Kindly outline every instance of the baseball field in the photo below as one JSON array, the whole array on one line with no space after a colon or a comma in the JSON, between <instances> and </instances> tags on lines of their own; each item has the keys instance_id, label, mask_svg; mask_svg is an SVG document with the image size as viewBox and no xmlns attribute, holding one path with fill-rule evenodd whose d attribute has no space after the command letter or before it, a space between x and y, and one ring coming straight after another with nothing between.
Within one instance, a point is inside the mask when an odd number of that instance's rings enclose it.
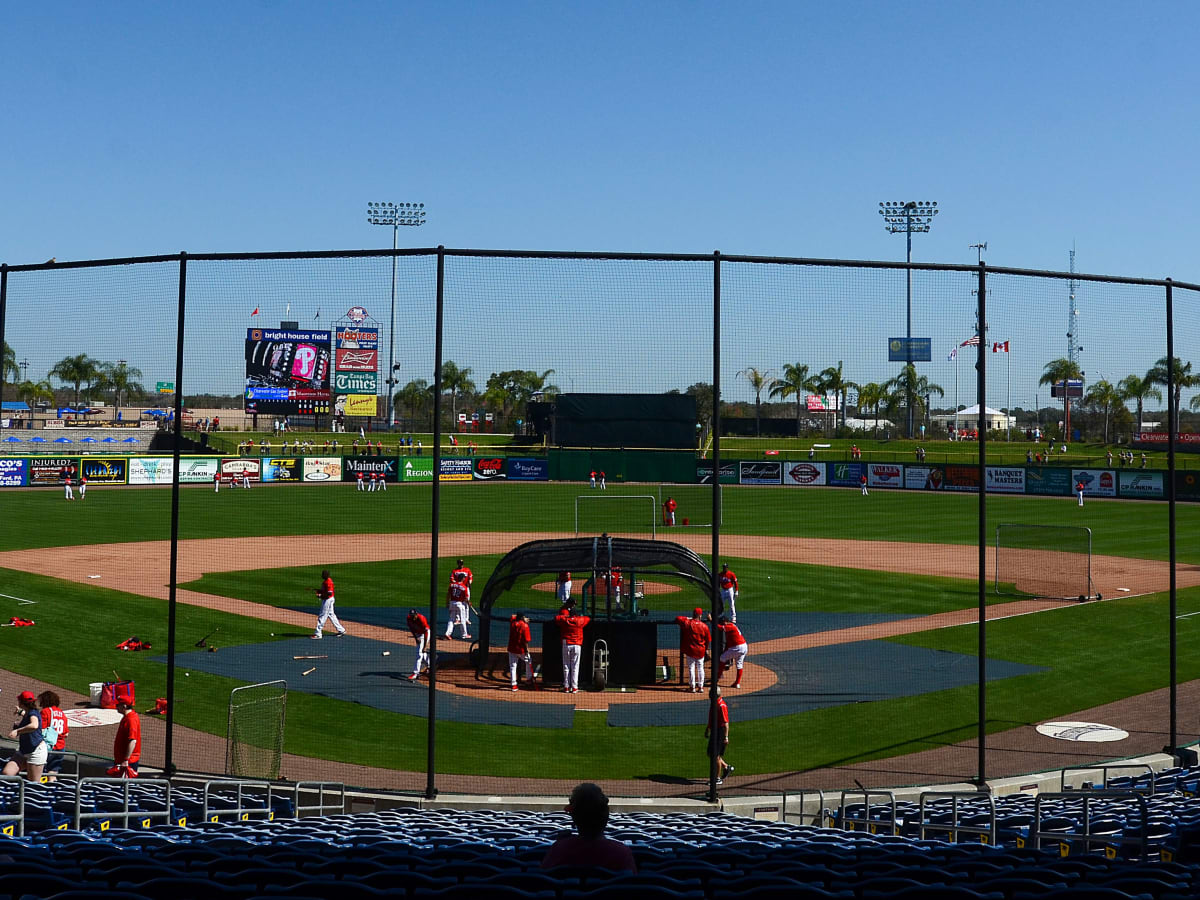
<instances>
[{"instance_id":1,"label":"baseball field","mask_svg":"<svg viewBox=\"0 0 1200 900\"><path fill-rule=\"evenodd\" d=\"M231 688L283 678L288 684L284 774L390 787L414 787L425 782L428 682L410 682L414 643L403 622L409 609L438 608L456 558L468 560L478 594L500 556L526 540L575 535L577 496L590 493L586 484L442 484L438 572L430 583L430 485L400 484L372 494L341 485L257 485L249 490L189 486L179 492L174 760L182 769L221 771ZM978 710L978 497L910 491L728 487L723 490L722 558L740 578L739 623L750 645L742 689L722 680L732 717L729 788L883 780L904 783L962 775L962 759L927 755L966 746L975 735ZM1168 713L1156 694L1168 685L1167 504L1090 499L988 496L988 542L998 523L1084 526L1092 530L1092 577L1102 602L1041 601L995 590L993 559L988 561L987 727L1021 752L996 758L996 768L1050 768L1064 755L1085 761L1161 748ZM37 626L0 629L3 685L52 684L67 697L84 698L92 682L132 678L142 709L166 695L171 509L170 489L91 487L85 501L66 502L58 488L8 490L0 529L1 619L22 615ZM507 673L494 666L476 680L465 641L440 639L435 771L451 785L484 790L534 779L593 780L688 788L706 777L705 699L679 690L677 628L659 627L659 654L670 667L660 685L568 695L546 690L508 691ZM1178 670L1181 683L1200 674L1200 508L1178 507ZM1122 744L1062 746L1029 727L1050 720L1072 720L1101 706L1131 736ZM320 571L331 569L346 637L311 641ZM536 625L551 615L552 594L532 584L502 596L493 653L502 651L508 610L526 609ZM667 585L645 591L645 606L659 622L690 612L696 598ZM711 530L679 527L657 532L708 557ZM646 533L657 508L617 501L630 533ZM106 753L100 728L74 735L75 749ZM161 760L162 724L149 723L146 759ZM654 494L657 486L611 485L609 496ZM115 647L134 634L153 647L126 653ZM678 516L704 522L705 510L681 504ZM872 762L892 761L885 774L863 777Z\"/></svg>"}]
</instances>

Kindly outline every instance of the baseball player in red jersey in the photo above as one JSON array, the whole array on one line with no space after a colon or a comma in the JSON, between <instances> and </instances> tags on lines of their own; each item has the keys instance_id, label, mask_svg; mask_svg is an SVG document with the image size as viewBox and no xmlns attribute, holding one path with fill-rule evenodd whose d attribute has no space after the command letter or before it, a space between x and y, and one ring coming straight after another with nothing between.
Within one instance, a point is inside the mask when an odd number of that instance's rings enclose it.
<instances>
[{"instance_id":1,"label":"baseball player in red jersey","mask_svg":"<svg viewBox=\"0 0 1200 900\"><path fill-rule=\"evenodd\" d=\"M79 499L84 500L86 495L86 491L88 482L86 475L81 474L80 478Z\"/></svg>"},{"instance_id":2,"label":"baseball player in red jersey","mask_svg":"<svg viewBox=\"0 0 1200 900\"><path fill-rule=\"evenodd\" d=\"M721 612L727 615L732 623L736 623L737 619L736 610L736 602L739 592L737 575L724 564L718 576L719 593L722 603Z\"/></svg>"},{"instance_id":3,"label":"baseball player in red jersey","mask_svg":"<svg viewBox=\"0 0 1200 900\"><path fill-rule=\"evenodd\" d=\"M860 483L862 496L868 496L868 479L866 473L860 475Z\"/></svg>"},{"instance_id":4,"label":"baseball player in red jersey","mask_svg":"<svg viewBox=\"0 0 1200 900\"><path fill-rule=\"evenodd\" d=\"M366 491L366 486L363 472L359 470L356 474L357 491Z\"/></svg>"},{"instance_id":5,"label":"baseball player in red jersey","mask_svg":"<svg viewBox=\"0 0 1200 900\"><path fill-rule=\"evenodd\" d=\"M339 637L345 635L346 630L341 624L334 611L335 599L334 583L331 578L329 570L323 570L321 574L322 583L315 591L321 602L320 612L312 639L321 639L324 626L328 622L332 623Z\"/></svg>"},{"instance_id":6,"label":"baseball player in red jersey","mask_svg":"<svg viewBox=\"0 0 1200 900\"><path fill-rule=\"evenodd\" d=\"M667 526L675 526L675 512L677 508L677 504L673 497L669 496L663 505L663 524Z\"/></svg>"},{"instance_id":7,"label":"baseball player in red jersey","mask_svg":"<svg viewBox=\"0 0 1200 900\"><path fill-rule=\"evenodd\" d=\"M596 488L597 484L597 474L596 470L590 470L590 485L592 489Z\"/></svg>"},{"instance_id":8,"label":"baseball player in red jersey","mask_svg":"<svg viewBox=\"0 0 1200 900\"><path fill-rule=\"evenodd\" d=\"M529 643L531 639L531 633L526 616L522 613L516 613L510 617L510 629L507 650L510 675L511 690L515 692L519 687L518 668L523 661L530 686L534 685L534 673L531 655L529 649Z\"/></svg>"},{"instance_id":9,"label":"baseball player in red jersey","mask_svg":"<svg viewBox=\"0 0 1200 900\"><path fill-rule=\"evenodd\" d=\"M414 682L423 671L428 671L429 665L429 657L428 648L431 635L431 631L428 621L425 616L414 609L410 609L407 617L406 624L416 641L416 658L413 672L407 679Z\"/></svg>"},{"instance_id":10,"label":"baseball player in red jersey","mask_svg":"<svg viewBox=\"0 0 1200 900\"><path fill-rule=\"evenodd\" d=\"M555 618L562 641L563 675L563 692L578 693L578 679L583 639L583 630L591 621L587 615L574 615L564 606Z\"/></svg>"},{"instance_id":11,"label":"baseball player in red jersey","mask_svg":"<svg viewBox=\"0 0 1200 900\"><path fill-rule=\"evenodd\" d=\"M606 474L604 470L599 471L599 488L602 490L606 490Z\"/></svg>"},{"instance_id":12,"label":"baseball player in red jersey","mask_svg":"<svg viewBox=\"0 0 1200 900\"><path fill-rule=\"evenodd\" d=\"M71 475L64 469L63 481L66 500L73 500L74 498Z\"/></svg>"},{"instance_id":13,"label":"baseball player in red jersey","mask_svg":"<svg viewBox=\"0 0 1200 900\"><path fill-rule=\"evenodd\" d=\"M461 639L470 641L467 613L469 598L469 591L464 573L456 571L452 575L447 591L448 622L445 637L451 639L454 624L458 624L461 629Z\"/></svg>"},{"instance_id":14,"label":"baseball player in red jersey","mask_svg":"<svg viewBox=\"0 0 1200 900\"><path fill-rule=\"evenodd\" d=\"M221 481L221 474L219 468L214 475L214 492L219 494L219 490Z\"/></svg>"},{"instance_id":15,"label":"baseball player in red jersey","mask_svg":"<svg viewBox=\"0 0 1200 900\"><path fill-rule=\"evenodd\" d=\"M702 620L702 608L696 607L691 617L677 616L675 622L680 628L680 644L681 650L687 661L690 686L690 692L699 693L703 691L704 681L704 662L711 637L710 630Z\"/></svg>"},{"instance_id":16,"label":"baseball player in red jersey","mask_svg":"<svg viewBox=\"0 0 1200 900\"><path fill-rule=\"evenodd\" d=\"M471 623L470 617L470 613L472 609L471 602L471 589L473 582L473 573L471 569L465 565L464 560L460 558L456 563L456 567L451 577L454 581L454 573L461 573L465 576L464 580L467 590L466 600L463 612L465 624L469 627Z\"/></svg>"},{"instance_id":17,"label":"baseball player in red jersey","mask_svg":"<svg viewBox=\"0 0 1200 900\"><path fill-rule=\"evenodd\" d=\"M458 558L456 563L456 567L455 571L463 571L466 575L468 589L470 589L473 584L473 572L465 563L464 559Z\"/></svg>"},{"instance_id":18,"label":"baseball player in red jersey","mask_svg":"<svg viewBox=\"0 0 1200 900\"><path fill-rule=\"evenodd\" d=\"M245 490L250 488L250 473L248 468L242 470L242 486Z\"/></svg>"},{"instance_id":19,"label":"baseball player in red jersey","mask_svg":"<svg viewBox=\"0 0 1200 900\"><path fill-rule=\"evenodd\" d=\"M717 617L716 626L723 634L723 642L725 649L720 658L720 665L717 677L718 681L731 662L736 666L737 673L733 688L739 688L743 673L744 662L748 649L746 640L735 623L729 622L724 615Z\"/></svg>"},{"instance_id":20,"label":"baseball player in red jersey","mask_svg":"<svg viewBox=\"0 0 1200 900\"><path fill-rule=\"evenodd\" d=\"M1084 493L1085 487L1082 481L1077 481L1075 487L1078 498L1078 504L1081 508L1084 504Z\"/></svg>"}]
</instances>

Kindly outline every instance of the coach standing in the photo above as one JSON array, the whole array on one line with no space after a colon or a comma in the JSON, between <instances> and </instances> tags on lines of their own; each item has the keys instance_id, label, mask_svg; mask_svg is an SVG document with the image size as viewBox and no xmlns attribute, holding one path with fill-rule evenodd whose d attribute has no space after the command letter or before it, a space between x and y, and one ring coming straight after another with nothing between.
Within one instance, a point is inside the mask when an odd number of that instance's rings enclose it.
<instances>
[{"instance_id":1,"label":"coach standing","mask_svg":"<svg viewBox=\"0 0 1200 900\"><path fill-rule=\"evenodd\" d=\"M704 685L704 662L711 637L709 628L702 620L702 608L696 607L691 617L677 616L675 620L681 631L680 638L681 651L687 662L690 686L689 692L702 693Z\"/></svg>"},{"instance_id":2,"label":"coach standing","mask_svg":"<svg viewBox=\"0 0 1200 900\"><path fill-rule=\"evenodd\" d=\"M519 612L510 617L510 627L507 651L510 675L511 691L516 692L519 688L518 672L520 664L524 663L529 684L532 688L534 681L534 673L529 646L531 638L531 632L526 617L523 613Z\"/></svg>"},{"instance_id":3,"label":"coach standing","mask_svg":"<svg viewBox=\"0 0 1200 900\"><path fill-rule=\"evenodd\" d=\"M583 630L591 621L587 615L573 615L567 607L563 607L555 619L562 641L563 675L563 691L569 693L577 693L579 669L582 652Z\"/></svg>"},{"instance_id":4,"label":"coach standing","mask_svg":"<svg viewBox=\"0 0 1200 900\"><path fill-rule=\"evenodd\" d=\"M716 698L715 702L710 708L709 724L706 728L705 736L708 740L708 756L716 760L718 768L716 784L721 785L724 779L735 768L725 762L723 755L729 743L729 711L719 686L715 688Z\"/></svg>"},{"instance_id":5,"label":"coach standing","mask_svg":"<svg viewBox=\"0 0 1200 900\"><path fill-rule=\"evenodd\" d=\"M335 603L335 594L334 585L329 570L323 570L321 574L322 583L315 591L321 603L315 632L310 638L315 639L321 639L324 626L328 622L332 622L338 636L345 636L346 630L341 624L334 611Z\"/></svg>"}]
</instances>

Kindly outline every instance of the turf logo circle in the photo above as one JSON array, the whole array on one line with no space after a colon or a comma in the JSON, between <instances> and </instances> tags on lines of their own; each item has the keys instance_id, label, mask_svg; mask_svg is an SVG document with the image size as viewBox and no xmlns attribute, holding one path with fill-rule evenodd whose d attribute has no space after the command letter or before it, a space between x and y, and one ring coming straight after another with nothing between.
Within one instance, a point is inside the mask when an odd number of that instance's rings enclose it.
<instances>
[{"instance_id":1,"label":"turf logo circle","mask_svg":"<svg viewBox=\"0 0 1200 900\"><path fill-rule=\"evenodd\" d=\"M1037 725L1036 729L1042 735L1056 739L1077 742L1109 742L1127 739L1129 735L1127 731L1113 726L1095 723L1077 722L1051 722Z\"/></svg>"}]
</instances>

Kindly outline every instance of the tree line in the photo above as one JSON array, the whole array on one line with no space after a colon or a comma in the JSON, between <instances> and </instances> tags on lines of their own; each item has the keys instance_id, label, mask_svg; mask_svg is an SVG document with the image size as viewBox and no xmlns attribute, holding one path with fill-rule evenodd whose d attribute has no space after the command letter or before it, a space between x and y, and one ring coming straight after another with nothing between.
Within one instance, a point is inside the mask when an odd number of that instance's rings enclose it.
<instances>
[{"instance_id":1,"label":"tree line","mask_svg":"<svg viewBox=\"0 0 1200 900\"><path fill-rule=\"evenodd\" d=\"M3 350L2 375L5 382L12 385L17 395L29 405L31 410L40 403L54 404L59 390L72 390L72 407L79 408L81 398L88 400L109 391L114 409L128 402L143 400L147 393L140 380L144 377L142 371L122 360L116 362L96 360L85 354L64 357L51 367L46 378L34 380L22 377L21 368L17 361L15 351L5 342ZM51 378L61 382L61 387L57 389L51 382Z\"/></svg>"}]
</instances>

